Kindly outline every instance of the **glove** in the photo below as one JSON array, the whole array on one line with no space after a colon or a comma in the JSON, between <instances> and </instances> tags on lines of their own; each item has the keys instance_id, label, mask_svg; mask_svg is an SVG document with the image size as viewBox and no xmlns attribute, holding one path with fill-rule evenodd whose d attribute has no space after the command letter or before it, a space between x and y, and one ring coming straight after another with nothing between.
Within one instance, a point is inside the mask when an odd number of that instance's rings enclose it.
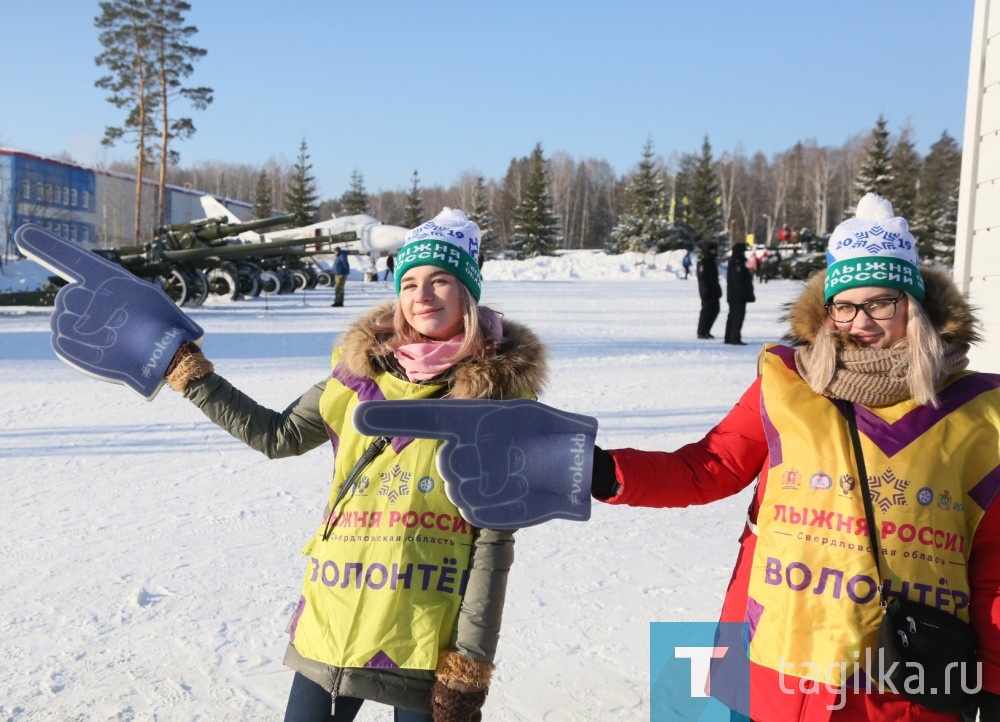
<instances>
[{"instance_id":1,"label":"glove","mask_svg":"<svg viewBox=\"0 0 1000 722\"><path fill-rule=\"evenodd\" d=\"M15 232L15 242L22 253L69 281L57 294L51 322L53 349L63 361L83 372L103 380L127 385L148 400L152 400L163 384L166 370L179 347L186 341L198 342L204 335L202 329L181 311L161 289L135 276L120 266L76 244L57 237L35 224L25 224Z\"/></svg>"},{"instance_id":2,"label":"glove","mask_svg":"<svg viewBox=\"0 0 1000 722\"><path fill-rule=\"evenodd\" d=\"M446 651L441 654L436 672L437 678L432 688L431 695L432 712L434 722L478 722L482 719L481 708L485 701L494 665L462 654L456 651Z\"/></svg>"},{"instance_id":3,"label":"glove","mask_svg":"<svg viewBox=\"0 0 1000 722\"><path fill-rule=\"evenodd\" d=\"M370 401L358 404L353 416L354 427L366 435L444 439L437 456L437 468L445 483L446 495L467 520L478 527L494 529L517 529L557 518L584 521L590 518L590 490L594 444L597 428L597 419L561 411L527 399L503 401L456 399L430 399L426 400Z\"/></svg>"},{"instance_id":4,"label":"glove","mask_svg":"<svg viewBox=\"0 0 1000 722\"><path fill-rule=\"evenodd\" d=\"M621 485L617 480L615 463L613 457L606 451L599 447L595 446L594 453L591 493L596 498L605 500L617 495L621 489Z\"/></svg>"},{"instance_id":5,"label":"glove","mask_svg":"<svg viewBox=\"0 0 1000 722\"><path fill-rule=\"evenodd\" d=\"M181 345L171 362L165 374L166 381L172 389L181 393L185 392L189 383L214 371L214 364L205 358L199 346L189 341Z\"/></svg>"}]
</instances>

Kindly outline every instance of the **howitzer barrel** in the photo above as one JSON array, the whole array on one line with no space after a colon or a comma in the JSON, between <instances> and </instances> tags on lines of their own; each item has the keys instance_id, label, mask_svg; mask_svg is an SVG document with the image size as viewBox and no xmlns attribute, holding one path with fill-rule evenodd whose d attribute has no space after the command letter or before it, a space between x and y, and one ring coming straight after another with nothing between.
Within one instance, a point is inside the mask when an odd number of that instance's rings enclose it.
<instances>
[{"instance_id":1,"label":"howitzer barrel","mask_svg":"<svg viewBox=\"0 0 1000 722\"><path fill-rule=\"evenodd\" d=\"M311 238L289 239L256 243L234 243L215 246L207 246L203 248L164 250L158 255L168 261L190 261L212 257L221 258L250 257L258 255L273 255L281 253L285 249L304 249L304 247L328 242L329 238ZM341 234L342 237L355 234ZM345 238L340 240L350 240Z\"/></svg>"},{"instance_id":2,"label":"howitzer barrel","mask_svg":"<svg viewBox=\"0 0 1000 722\"><path fill-rule=\"evenodd\" d=\"M159 227L154 230L156 238L168 238L179 239L183 245L191 245L198 242L210 242L237 236L243 232L252 231L289 223L294 221L294 215L285 215L239 223L228 222L224 217L211 218L180 224Z\"/></svg>"}]
</instances>

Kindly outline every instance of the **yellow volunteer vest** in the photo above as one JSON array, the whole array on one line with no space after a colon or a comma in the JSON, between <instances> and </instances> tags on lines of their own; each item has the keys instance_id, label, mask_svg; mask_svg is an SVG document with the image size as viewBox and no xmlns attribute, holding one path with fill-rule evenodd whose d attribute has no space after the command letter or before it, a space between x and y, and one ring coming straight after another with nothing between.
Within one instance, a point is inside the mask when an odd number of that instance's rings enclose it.
<instances>
[{"instance_id":1,"label":"yellow volunteer vest","mask_svg":"<svg viewBox=\"0 0 1000 722\"><path fill-rule=\"evenodd\" d=\"M334 666L435 669L439 650L452 645L468 572L474 531L447 498L434 462L439 441L395 439L357 478L353 493L349 492L324 523L302 550L308 559L301 600L290 632L297 651L302 655ZM329 507L355 463L374 439L356 433L349 419L360 400L424 398L440 392L440 386L412 384L385 372L374 379L340 376L338 348L333 355L334 374L319 402L322 415L338 439Z\"/></svg>"},{"instance_id":2,"label":"yellow volunteer vest","mask_svg":"<svg viewBox=\"0 0 1000 722\"><path fill-rule=\"evenodd\" d=\"M766 488L757 519L757 538L749 589L748 618L751 624L750 660L785 674L839 686L860 669L874 669L870 653L881 617L875 568L847 422L836 402L814 393L795 370L792 348L769 345L761 355L761 413L769 447ZM1000 375L963 373L950 380L940 394L941 408L932 409L907 401L886 408L855 407L881 547L887 593L948 610L968 622L968 561L976 528L1000 487Z\"/></svg>"}]
</instances>

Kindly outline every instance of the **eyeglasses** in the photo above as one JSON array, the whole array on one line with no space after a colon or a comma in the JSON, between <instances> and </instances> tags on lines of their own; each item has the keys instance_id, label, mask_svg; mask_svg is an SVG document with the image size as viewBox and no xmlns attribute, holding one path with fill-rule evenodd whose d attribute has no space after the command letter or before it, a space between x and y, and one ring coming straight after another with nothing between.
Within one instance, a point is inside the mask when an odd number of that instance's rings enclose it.
<instances>
[{"instance_id":1,"label":"eyeglasses","mask_svg":"<svg viewBox=\"0 0 1000 722\"><path fill-rule=\"evenodd\" d=\"M854 320L860 309L872 320L888 320L893 318L896 312L898 302L902 300L905 294L902 290L896 298L887 298L875 299L859 304L847 302L835 302L825 304L825 308L833 321L837 323L847 323Z\"/></svg>"}]
</instances>

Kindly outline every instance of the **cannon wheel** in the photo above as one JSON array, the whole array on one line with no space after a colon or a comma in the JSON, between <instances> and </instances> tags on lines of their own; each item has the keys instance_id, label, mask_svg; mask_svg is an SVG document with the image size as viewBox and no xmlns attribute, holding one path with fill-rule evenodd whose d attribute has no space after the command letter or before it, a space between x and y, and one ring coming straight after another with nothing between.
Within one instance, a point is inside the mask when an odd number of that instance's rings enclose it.
<instances>
[{"instance_id":1,"label":"cannon wheel","mask_svg":"<svg viewBox=\"0 0 1000 722\"><path fill-rule=\"evenodd\" d=\"M280 277L273 271L268 270L260 272L260 294L266 296L276 294L281 292L282 282Z\"/></svg>"},{"instance_id":2,"label":"cannon wheel","mask_svg":"<svg viewBox=\"0 0 1000 722\"><path fill-rule=\"evenodd\" d=\"M187 304L194 307L201 306L208 297L210 285L209 280L205 272L199 268L188 269L190 293Z\"/></svg>"},{"instance_id":3,"label":"cannon wheel","mask_svg":"<svg viewBox=\"0 0 1000 722\"><path fill-rule=\"evenodd\" d=\"M235 267L230 264L223 264L222 266L209 270L208 275L209 289L212 294L224 297L231 301L235 300L239 297L240 293L238 278L238 272Z\"/></svg>"},{"instance_id":4,"label":"cannon wheel","mask_svg":"<svg viewBox=\"0 0 1000 722\"><path fill-rule=\"evenodd\" d=\"M190 283L185 274L177 269L172 269L170 273L165 275L159 276L157 280L161 288L174 303L179 307L185 306L189 299L190 287Z\"/></svg>"},{"instance_id":5,"label":"cannon wheel","mask_svg":"<svg viewBox=\"0 0 1000 722\"><path fill-rule=\"evenodd\" d=\"M247 297L256 297L260 295L261 289L260 275L261 271L260 267L255 264L248 262L241 262L236 264L238 272L238 278L240 285L239 289L241 294Z\"/></svg>"},{"instance_id":6,"label":"cannon wheel","mask_svg":"<svg viewBox=\"0 0 1000 722\"><path fill-rule=\"evenodd\" d=\"M297 269L290 272L293 283L293 290L296 291L308 289L312 287L310 276L306 272Z\"/></svg>"}]
</instances>

